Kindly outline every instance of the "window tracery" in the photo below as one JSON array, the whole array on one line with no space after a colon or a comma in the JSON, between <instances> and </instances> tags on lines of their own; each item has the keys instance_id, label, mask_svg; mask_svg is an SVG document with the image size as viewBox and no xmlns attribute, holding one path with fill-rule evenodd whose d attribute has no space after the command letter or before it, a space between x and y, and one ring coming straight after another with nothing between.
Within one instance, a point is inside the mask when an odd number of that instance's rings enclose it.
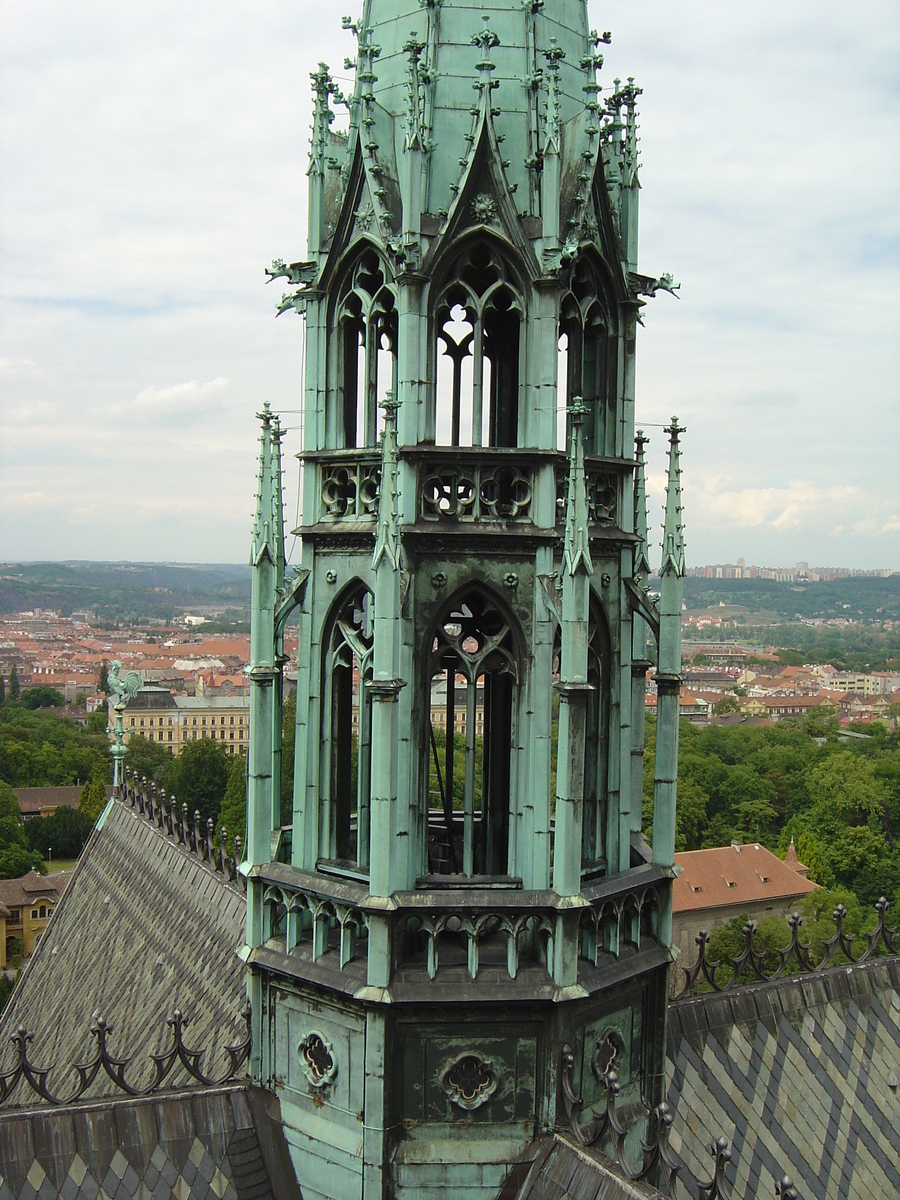
<instances>
[{"instance_id":1,"label":"window tracery","mask_svg":"<svg viewBox=\"0 0 900 1200\"><path fill-rule=\"evenodd\" d=\"M584 427L584 440L586 453L602 455L614 454L617 355L615 351L615 334L610 324L602 283L589 260L581 258L573 269L569 293L563 299L560 311L560 368L559 391L567 406L575 396L581 396L589 408ZM558 436L558 448L565 449L565 439Z\"/></svg>"},{"instance_id":2,"label":"window tracery","mask_svg":"<svg viewBox=\"0 0 900 1200\"><path fill-rule=\"evenodd\" d=\"M453 277L443 288L435 310L436 352L435 439L439 445L510 447L518 444L520 329L525 310L512 275L501 253L484 239L471 245L461 258Z\"/></svg>"},{"instance_id":3,"label":"window tracery","mask_svg":"<svg viewBox=\"0 0 900 1200\"><path fill-rule=\"evenodd\" d=\"M329 756L324 773L323 827L320 848L321 857L367 867L369 859L369 823L371 768L371 705L366 684L372 677L374 602L370 590L360 585L338 602L325 652L325 675L323 695L322 739Z\"/></svg>"},{"instance_id":4,"label":"window tracery","mask_svg":"<svg viewBox=\"0 0 900 1200\"><path fill-rule=\"evenodd\" d=\"M388 389L396 387L397 319L396 296L380 258L373 249L366 249L347 273L340 293L334 321L337 334L338 405L329 440L331 444L345 448L376 447L378 438L378 399Z\"/></svg>"},{"instance_id":5,"label":"window tracery","mask_svg":"<svg viewBox=\"0 0 900 1200\"><path fill-rule=\"evenodd\" d=\"M474 587L449 605L434 634L430 657L431 713L429 756L431 760L430 778L437 786L444 814L445 836L441 865L448 874L506 874L517 688L519 680L518 658L512 628L490 596ZM463 756L464 770L459 772L459 751Z\"/></svg>"}]
</instances>

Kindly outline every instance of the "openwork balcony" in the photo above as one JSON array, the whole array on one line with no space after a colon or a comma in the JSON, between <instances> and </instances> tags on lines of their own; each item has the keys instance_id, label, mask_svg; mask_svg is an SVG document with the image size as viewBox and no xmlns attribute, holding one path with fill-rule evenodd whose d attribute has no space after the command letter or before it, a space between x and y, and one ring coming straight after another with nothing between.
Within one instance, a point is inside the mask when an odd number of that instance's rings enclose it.
<instances>
[{"instance_id":1,"label":"openwork balcony","mask_svg":"<svg viewBox=\"0 0 900 1200\"><path fill-rule=\"evenodd\" d=\"M582 970L610 966L649 950L656 951L662 963L667 956L659 941L659 915L669 877L651 864L589 885L577 900L559 898L554 892L492 887L489 880L473 880L471 887L453 886L398 892L387 899L372 898L363 884L295 870L285 864L273 863L251 869L249 886L260 888L265 908L265 945L255 953L271 967L299 977L327 978L342 990L355 991L366 983L370 928L374 920L386 923L391 960L391 986L419 991L432 985L507 986L516 980L531 984L535 992L549 992L553 985L555 955L563 951L557 943L560 933L577 943Z\"/></svg>"},{"instance_id":2,"label":"openwork balcony","mask_svg":"<svg viewBox=\"0 0 900 1200\"><path fill-rule=\"evenodd\" d=\"M585 465L585 477L589 524L602 527L615 527L618 523L618 511L621 482L624 473L621 466L588 461ZM568 492L568 476L565 465L557 465L557 520L560 524L565 521Z\"/></svg>"},{"instance_id":3,"label":"openwork balcony","mask_svg":"<svg viewBox=\"0 0 900 1200\"><path fill-rule=\"evenodd\" d=\"M344 450L308 456L315 463L317 504L316 520L323 523L376 522L381 474L381 453L377 450Z\"/></svg>"},{"instance_id":4,"label":"openwork balcony","mask_svg":"<svg viewBox=\"0 0 900 1200\"><path fill-rule=\"evenodd\" d=\"M556 481L556 523L564 523L568 485L568 462L564 453L531 450L421 446L401 449L401 457L416 463L416 518L423 523L447 526L527 527L536 523L535 492L538 470L549 461L553 464ZM303 457L315 469L317 507L313 520L325 524L374 523L377 518L381 472L381 452L376 448L311 452ZM618 525L622 482L633 466L625 460L588 458L585 463L589 524L612 529Z\"/></svg>"},{"instance_id":5,"label":"openwork balcony","mask_svg":"<svg viewBox=\"0 0 900 1200\"><path fill-rule=\"evenodd\" d=\"M508 452L475 451L466 453L455 447L451 457L438 452L421 456L418 474L418 514L422 520L430 522L495 522L532 523L535 464Z\"/></svg>"}]
</instances>

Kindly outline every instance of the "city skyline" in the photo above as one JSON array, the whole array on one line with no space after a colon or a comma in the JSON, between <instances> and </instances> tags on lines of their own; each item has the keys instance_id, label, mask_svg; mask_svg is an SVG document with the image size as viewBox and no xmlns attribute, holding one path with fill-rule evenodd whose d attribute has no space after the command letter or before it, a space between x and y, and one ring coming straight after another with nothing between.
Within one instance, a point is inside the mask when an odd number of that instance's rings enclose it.
<instances>
[{"instance_id":1,"label":"city skyline","mask_svg":"<svg viewBox=\"0 0 900 1200\"><path fill-rule=\"evenodd\" d=\"M331 12L305 4L248 6L148 4L28 5L13 0L5 10L3 93L3 330L0 346L3 559L14 560L242 561L246 556L255 478L255 413L267 397L288 424L287 509L296 512L302 323L289 313L275 322L276 287L263 288L263 268L273 257L305 257L305 142L311 103L306 74L325 56L346 88L350 78L340 65L354 46ZM896 568L900 562L900 501L897 494L896 200L897 14L886 2L839 14L808 2L725 12L710 3L628 5L617 0L590 9L595 26L613 33L600 83L633 74L640 87L643 197L640 266L649 275L670 271L682 285L679 300L663 295L648 304L638 346L637 423L648 431L654 566L665 463L663 425L675 411L686 426L684 494L689 563L729 562L738 543L747 561Z\"/></svg>"}]
</instances>

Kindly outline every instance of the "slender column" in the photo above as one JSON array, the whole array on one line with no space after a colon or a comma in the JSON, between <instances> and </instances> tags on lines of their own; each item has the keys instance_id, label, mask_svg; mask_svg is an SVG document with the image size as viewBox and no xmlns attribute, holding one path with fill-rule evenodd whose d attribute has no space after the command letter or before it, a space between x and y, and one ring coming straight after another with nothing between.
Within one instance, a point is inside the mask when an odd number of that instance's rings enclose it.
<instances>
[{"instance_id":1,"label":"slender column","mask_svg":"<svg viewBox=\"0 0 900 1200\"><path fill-rule=\"evenodd\" d=\"M636 610L632 615L632 745L631 755L632 829L635 833L641 829L645 740L645 710L646 674L651 664L647 659L647 622ZM649 440L640 429L635 436L635 450L636 466L634 482L634 531L639 540L634 550L633 577L636 585L646 592L650 573L648 554L648 529L645 475L644 448Z\"/></svg>"},{"instance_id":2,"label":"slender column","mask_svg":"<svg viewBox=\"0 0 900 1200\"><path fill-rule=\"evenodd\" d=\"M270 860L274 804L273 792L275 683L278 672L276 662L275 613L279 560L283 560L283 548L279 549L279 532L282 528L280 478L278 472L278 445L281 435L278 417L272 417L267 402L260 416L262 427L257 508L252 537L251 566L250 728L248 777L246 866L262 865ZM265 1068L262 1032L262 985L257 973L251 972L249 985L253 1015L251 1072L255 1080L262 1081ZM246 940L249 949L261 945L267 934L261 883L251 879L247 895Z\"/></svg>"},{"instance_id":3,"label":"slender column","mask_svg":"<svg viewBox=\"0 0 900 1200\"><path fill-rule=\"evenodd\" d=\"M380 503L373 565L375 572L375 609L373 655L373 677L367 686L372 706L370 840L369 892L374 897L388 898L399 885L399 862L395 844L397 817L398 699L405 682L399 678L399 636L402 552L399 538L398 499L397 402L390 392L383 406L385 412ZM384 988L389 984L392 959L388 916L372 915L369 930L368 984Z\"/></svg>"},{"instance_id":4,"label":"slender column","mask_svg":"<svg viewBox=\"0 0 900 1200\"><path fill-rule=\"evenodd\" d=\"M670 437L668 480L661 577L659 654L657 677L657 733L654 795L653 862L659 866L671 867L674 862L678 757L679 701L681 678L681 614L685 562L680 481L679 436L683 431L674 417L666 431ZM672 921L670 900L661 916L661 941L667 945L671 943Z\"/></svg>"},{"instance_id":5,"label":"slender column","mask_svg":"<svg viewBox=\"0 0 900 1200\"><path fill-rule=\"evenodd\" d=\"M575 897L581 892L582 837L583 816L586 703L591 687L587 680L589 623L589 580L593 570L587 537L587 511L583 453L583 424L586 408L578 397L570 410L572 418L568 505L565 537L561 635L559 734L553 888L561 896ZM567 912L557 919L553 971L556 982L563 986L575 984L577 969L577 921Z\"/></svg>"}]
</instances>

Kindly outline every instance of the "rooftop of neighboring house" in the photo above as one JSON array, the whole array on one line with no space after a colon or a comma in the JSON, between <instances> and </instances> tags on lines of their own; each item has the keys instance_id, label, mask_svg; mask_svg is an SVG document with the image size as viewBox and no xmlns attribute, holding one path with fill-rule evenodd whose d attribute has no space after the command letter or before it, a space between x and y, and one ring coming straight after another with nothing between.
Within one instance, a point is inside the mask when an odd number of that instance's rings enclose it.
<instances>
[{"instance_id":1,"label":"rooftop of neighboring house","mask_svg":"<svg viewBox=\"0 0 900 1200\"><path fill-rule=\"evenodd\" d=\"M14 789L23 817L40 815L46 809L63 807L78 808L82 789L79 784L72 786L42 787L27 787ZM113 789L111 785L106 785L107 799L112 795Z\"/></svg>"},{"instance_id":2,"label":"rooftop of neighboring house","mask_svg":"<svg viewBox=\"0 0 900 1200\"><path fill-rule=\"evenodd\" d=\"M760 903L767 900L785 900L802 896L816 889L817 885L805 878L789 865L758 843L734 843L726 847L676 853L675 862L683 870L673 883L673 911L683 912Z\"/></svg>"},{"instance_id":3,"label":"rooftop of neighboring house","mask_svg":"<svg viewBox=\"0 0 900 1200\"><path fill-rule=\"evenodd\" d=\"M165 709L182 710L233 709L237 707L249 708L249 697L244 695L214 696L207 695L193 696L174 695L166 689L156 688L144 688L128 701L125 707L128 712Z\"/></svg>"},{"instance_id":4,"label":"rooftop of neighboring house","mask_svg":"<svg viewBox=\"0 0 900 1200\"><path fill-rule=\"evenodd\" d=\"M42 876L33 870L20 878L0 880L0 904L8 909L27 906L39 899L51 898L54 902L65 889L70 877L59 874Z\"/></svg>"}]
</instances>

